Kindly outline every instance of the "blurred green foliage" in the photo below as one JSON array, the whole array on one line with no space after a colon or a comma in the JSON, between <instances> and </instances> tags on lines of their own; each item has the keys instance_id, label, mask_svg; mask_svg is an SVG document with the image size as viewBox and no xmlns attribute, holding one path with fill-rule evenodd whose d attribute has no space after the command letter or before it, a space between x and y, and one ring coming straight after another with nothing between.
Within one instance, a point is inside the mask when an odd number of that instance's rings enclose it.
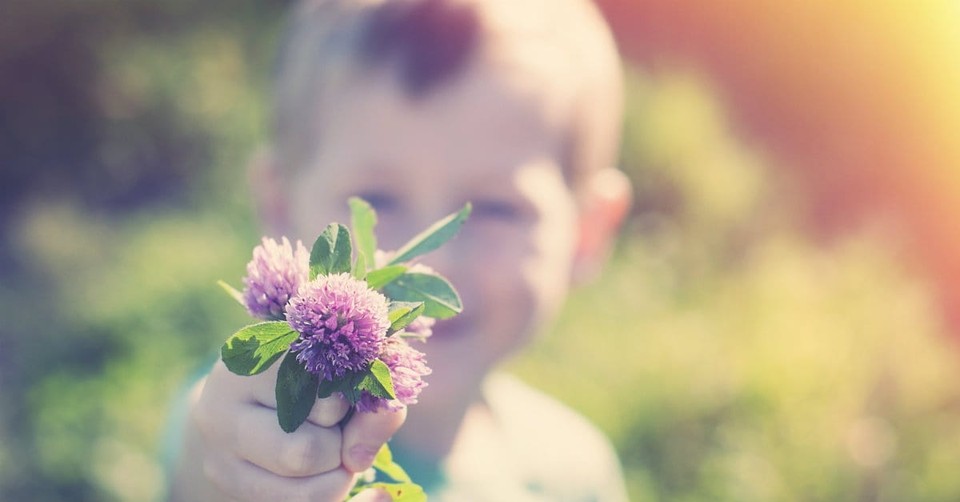
<instances>
[{"instance_id":1,"label":"blurred green foliage","mask_svg":"<svg viewBox=\"0 0 960 502\"><path fill-rule=\"evenodd\" d=\"M599 279L577 291L551 331L510 368L584 412L608 432L620 452L633 500L668 501L953 501L960 497L960 402L957 351L943 334L928 289L899 265L895 236L879 225L828 243L814 243L797 230L794 205L803 197L755 150L732 134L706 79L692 73L666 72L657 76L632 75L623 160L636 188L634 210L609 267ZM147 501L161 498L164 480L160 458L167 415L190 374L211 359L220 343L246 316L214 284L220 278L237 283L256 237L243 168L263 137L269 64L282 3L232 2L142 4L99 1L76 4L67 12L26 11L61 31L73 25L88 65L79 99L87 111L76 124L48 137L54 174L23 169L3 230L0 296L0 500L87 501ZM82 151L58 152L59 138L93 128ZM20 150L4 149L4 162L15 161ZM159 195L148 189L159 183L167 187Z\"/></svg>"},{"instance_id":2,"label":"blurred green foliage","mask_svg":"<svg viewBox=\"0 0 960 502\"><path fill-rule=\"evenodd\" d=\"M5 96L0 114L0 148L0 215L0 413L0 500L74 501L153 500L163 491L158 451L170 407L191 373L212 358L223 337L246 319L214 285L218 277L237 282L255 236L243 174L245 164L262 136L269 64L284 2L120 2L103 0L87 2L14 2L4 6L0 68L0 93Z\"/></svg>"},{"instance_id":3,"label":"blurred green foliage","mask_svg":"<svg viewBox=\"0 0 960 502\"><path fill-rule=\"evenodd\" d=\"M948 501L960 498L960 479L953 473L960 462L960 402L957 346L949 340L929 288L907 273L897 254L897 237L879 223L828 243L814 243L797 230L798 195L761 157L733 136L706 79L691 73L675 72L633 81L624 158L637 187L637 210L607 272L599 280L575 293L552 331L513 366L517 372L589 415L608 432L620 452L634 501Z\"/></svg>"}]
</instances>

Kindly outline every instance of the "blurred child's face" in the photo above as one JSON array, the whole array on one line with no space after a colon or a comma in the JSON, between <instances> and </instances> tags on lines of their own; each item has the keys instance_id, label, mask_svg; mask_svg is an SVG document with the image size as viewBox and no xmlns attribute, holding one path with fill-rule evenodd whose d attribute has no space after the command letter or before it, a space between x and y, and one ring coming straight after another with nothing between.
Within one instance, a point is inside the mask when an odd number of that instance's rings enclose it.
<instances>
[{"instance_id":1,"label":"blurred child's face","mask_svg":"<svg viewBox=\"0 0 960 502\"><path fill-rule=\"evenodd\" d=\"M563 94L531 86L532 78L491 64L474 64L472 69L419 100L410 99L392 76L382 73L341 88L338 95L325 99L316 152L308 165L295 171L287 185L290 231L308 243L331 221L349 222L346 199L355 194L369 201L378 212L380 248L395 249L428 225L470 201L475 209L460 234L445 246L423 258L423 262L449 278L462 295L465 307L462 316L437 324L432 340L423 347L438 376L432 382L462 372L482 372L523 343L545 318L549 318L565 296L571 271L578 220L573 194L566 183L559 161L565 108L569 103Z\"/></svg>"}]
</instances>

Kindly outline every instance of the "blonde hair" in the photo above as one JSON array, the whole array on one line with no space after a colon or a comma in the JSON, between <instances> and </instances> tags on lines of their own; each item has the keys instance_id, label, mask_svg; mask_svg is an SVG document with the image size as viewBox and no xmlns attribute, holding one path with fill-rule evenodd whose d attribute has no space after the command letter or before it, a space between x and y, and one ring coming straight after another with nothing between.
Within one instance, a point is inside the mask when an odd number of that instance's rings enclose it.
<instances>
[{"instance_id":1,"label":"blonde hair","mask_svg":"<svg viewBox=\"0 0 960 502\"><path fill-rule=\"evenodd\" d=\"M307 0L295 5L280 49L275 79L273 145L280 166L300 166L314 146L323 101L369 69L387 68L413 100L428 97L433 90L453 80L484 52L505 55L511 64L543 72L545 85L565 85L574 95L575 105L564 142L562 163L573 185L586 171L614 165L619 149L622 101L622 78L619 59L612 37L601 15L589 0Z\"/></svg>"}]
</instances>

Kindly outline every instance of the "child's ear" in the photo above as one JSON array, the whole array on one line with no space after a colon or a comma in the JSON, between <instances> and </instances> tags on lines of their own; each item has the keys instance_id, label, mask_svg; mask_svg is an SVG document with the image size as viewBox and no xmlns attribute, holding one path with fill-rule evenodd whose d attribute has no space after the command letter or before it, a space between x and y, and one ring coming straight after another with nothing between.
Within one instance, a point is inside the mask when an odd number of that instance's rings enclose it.
<instances>
[{"instance_id":1,"label":"child's ear","mask_svg":"<svg viewBox=\"0 0 960 502\"><path fill-rule=\"evenodd\" d=\"M257 151L249 163L248 178L255 203L255 209L263 230L269 235L277 236L286 234L288 222L287 206L284 196L283 181L272 150L264 147Z\"/></svg>"},{"instance_id":2,"label":"child's ear","mask_svg":"<svg viewBox=\"0 0 960 502\"><path fill-rule=\"evenodd\" d=\"M599 272L609 256L612 244L630 208L632 200L632 189L630 181L620 170L613 168L606 168L590 174L581 188L579 214L579 232L573 274L574 282L582 282L594 278Z\"/></svg>"}]
</instances>

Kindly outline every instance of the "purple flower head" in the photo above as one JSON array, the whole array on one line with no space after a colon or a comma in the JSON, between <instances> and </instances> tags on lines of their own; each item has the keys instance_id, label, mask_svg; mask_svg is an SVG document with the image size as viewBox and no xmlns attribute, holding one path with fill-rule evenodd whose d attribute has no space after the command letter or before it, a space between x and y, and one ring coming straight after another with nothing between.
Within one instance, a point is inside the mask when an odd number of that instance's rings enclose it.
<instances>
[{"instance_id":1,"label":"purple flower head","mask_svg":"<svg viewBox=\"0 0 960 502\"><path fill-rule=\"evenodd\" d=\"M382 408L397 411L405 405L415 404L421 391L428 384L422 379L432 371L426 364L424 354L413 348L404 340L397 337L392 337L385 340L380 358L389 368L395 393L396 400L381 399L364 392L357 404L357 410L363 412L374 412Z\"/></svg>"},{"instance_id":2,"label":"purple flower head","mask_svg":"<svg viewBox=\"0 0 960 502\"><path fill-rule=\"evenodd\" d=\"M436 322L436 319L421 315L404 328L404 330L408 336L424 341L432 335L432 329Z\"/></svg>"},{"instance_id":3,"label":"purple flower head","mask_svg":"<svg viewBox=\"0 0 960 502\"><path fill-rule=\"evenodd\" d=\"M293 329L300 333L300 337L290 346L307 370L327 380L335 380L348 372L365 370L372 361L380 355L390 323L388 317L388 301L383 295L368 288L365 282L356 279L349 274L333 274L319 277L301 287L297 295L292 298L286 309L287 320Z\"/></svg>"},{"instance_id":4,"label":"purple flower head","mask_svg":"<svg viewBox=\"0 0 960 502\"><path fill-rule=\"evenodd\" d=\"M299 240L294 248L285 236L279 243L272 239L264 237L261 244L254 249L252 259L247 265L247 275L243 280L245 287L243 293L243 302L252 316L266 320L283 320L285 307L290 298L296 294L302 284L307 282L309 275L309 253Z\"/></svg>"}]
</instances>

